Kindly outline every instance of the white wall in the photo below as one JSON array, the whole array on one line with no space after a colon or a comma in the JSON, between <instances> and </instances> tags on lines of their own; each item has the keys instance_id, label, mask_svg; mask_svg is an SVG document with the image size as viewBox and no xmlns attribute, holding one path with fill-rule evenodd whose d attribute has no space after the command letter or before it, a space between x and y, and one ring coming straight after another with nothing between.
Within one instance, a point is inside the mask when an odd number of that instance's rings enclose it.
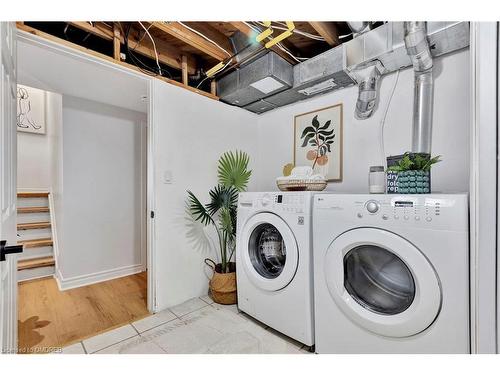
<instances>
[{"instance_id":1,"label":"white wall","mask_svg":"<svg viewBox=\"0 0 500 375\"><path fill-rule=\"evenodd\" d=\"M380 88L380 99L377 110L370 119L362 121L354 119L354 109L358 90L356 86L290 105L259 116L259 132L260 158L258 170L259 190L276 190L275 177L282 175L282 166L293 161L293 138L294 116L303 113L339 103L344 105L343 181L339 183L329 183L328 190L359 193L368 192L368 173L370 165L384 165L379 144L380 122L396 77L396 72L382 78ZM443 161L435 166L432 171L432 187L434 192L468 191L469 183L470 76L469 50L464 50L435 60L434 76L435 81L432 154L442 155ZM401 73L387 117L385 128L385 155L396 155L411 150L412 107L413 103L413 70L405 69Z\"/></svg>"},{"instance_id":2,"label":"white wall","mask_svg":"<svg viewBox=\"0 0 500 375\"><path fill-rule=\"evenodd\" d=\"M155 247L156 258L154 260L156 270L157 304L159 310L207 293L208 279L203 262L204 258L215 256L214 249L207 247L197 225L190 223L185 212L186 189L192 190L201 200L206 201L208 197L208 190L217 183L216 172L218 158L225 151L239 149L249 153L251 160L251 169L257 169L257 116L248 112L201 96L155 79L153 83L153 123L155 135L154 184L156 190ZM163 184L164 171L170 171L173 179L171 184ZM254 190L257 185L256 177L252 176L249 188Z\"/></svg>"},{"instance_id":3,"label":"white wall","mask_svg":"<svg viewBox=\"0 0 500 375\"><path fill-rule=\"evenodd\" d=\"M145 221L145 134L146 116L142 113L69 96L63 96L63 175L62 230L60 230L59 281L63 288L71 287L139 271L145 268L145 254L141 252L145 239L142 231Z\"/></svg>"},{"instance_id":4,"label":"white wall","mask_svg":"<svg viewBox=\"0 0 500 375\"><path fill-rule=\"evenodd\" d=\"M17 132L18 148L17 166L18 170L17 175L17 185L20 190L24 189L33 190L50 190L53 184L53 174L56 173L53 168L52 161L52 150L57 147L57 143L59 138L59 128L61 124L61 114L62 110L61 95L46 91L45 93L45 112L46 134L42 135L38 134L23 132Z\"/></svg>"}]
</instances>

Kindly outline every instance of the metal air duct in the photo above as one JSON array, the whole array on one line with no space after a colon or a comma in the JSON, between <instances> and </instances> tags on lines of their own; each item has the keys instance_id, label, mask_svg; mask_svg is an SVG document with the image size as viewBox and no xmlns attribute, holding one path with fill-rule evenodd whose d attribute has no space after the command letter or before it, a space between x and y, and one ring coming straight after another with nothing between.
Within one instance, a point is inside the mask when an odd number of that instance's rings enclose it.
<instances>
[{"instance_id":1,"label":"metal air duct","mask_svg":"<svg viewBox=\"0 0 500 375\"><path fill-rule=\"evenodd\" d=\"M218 83L218 91L221 101L244 108L255 113L263 113L279 107L325 93L351 86L361 81L360 73L368 66L377 66L381 76L416 64L424 67L415 69L417 121L414 130L422 136L415 136L414 140L419 140L420 146L415 145L414 149L425 149L424 145L430 142L430 127L419 127L420 120L429 123L432 115L432 73L425 74L425 67L433 58L467 47L469 43L469 24L465 22L427 22L424 26L423 35L427 38L421 39L422 22L415 29L418 33L414 34L409 27L406 33L404 22L390 22L356 35L353 39L312 58L291 67L289 63L268 64L281 59L260 56L239 68L238 73L232 72L221 78ZM358 105L360 113L368 113L369 102L373 102L374 109L376 100L374 89L378 76L362 85ZM274 91L272 83L277 79L284 85ZM413 43L417 35L424 44ZM426 52L420 54L422 48ZM267 58L269 63L263 63Z\"/></svg>"},{"instance_id":2,"label":"metal air duct","mask_svg":"<svg viewBox=\"0 0 500 375\"><path fill-rule=\"evenodd\" d=\"M384 71L382 64L378 61L374 61L364 67L359 67L350 74L354 77L359 86L358 93L358 97L355 109L355 117L361 120L369 118L373 112L377 102L377 96L379 78Z\"/></svg>"},{"instance_id":3,"label":"metal air duct","mask_svg":"<svg viewBox=\"0 0 500 375\"><path fill-rule=\"evenodd\" d=\"M413 117L412 142L412 151L416 153L426 153L430 154L432 139L433 94L433 60L427 36L426 26L426 22L404 22L404 38L406 50L412 62L414 70L414 94Z\"/></svg>"}]
</instances>

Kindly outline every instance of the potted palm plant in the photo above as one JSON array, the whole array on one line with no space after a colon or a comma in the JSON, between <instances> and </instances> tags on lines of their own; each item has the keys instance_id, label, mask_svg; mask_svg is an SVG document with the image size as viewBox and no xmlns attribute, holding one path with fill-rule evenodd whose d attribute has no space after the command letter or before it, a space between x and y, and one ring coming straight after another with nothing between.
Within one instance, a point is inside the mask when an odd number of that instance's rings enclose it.
<instances>
[{"instance_id":1,"label":"potted palm plant","mask_svg":"<svg viewBox=\"0 0 500 375\"><path fill-rule=\"evenodd\" d=\"M192 192L188 190L188 208L194 218L206 226L213 226L218 237L219 262L209 259L205 259L205 263L213 269L213 275L209 285L210 293L215 302L223 304L235 304L237 299L236 286L236 266L233 260L236 244L236 221L238 193L246 190L247 185L252 172L248 168L249 158L247 154L241 151L223 153L218 162L218 185L209 190L210 202L204 205Z\"/></svg>"}]
</instances>

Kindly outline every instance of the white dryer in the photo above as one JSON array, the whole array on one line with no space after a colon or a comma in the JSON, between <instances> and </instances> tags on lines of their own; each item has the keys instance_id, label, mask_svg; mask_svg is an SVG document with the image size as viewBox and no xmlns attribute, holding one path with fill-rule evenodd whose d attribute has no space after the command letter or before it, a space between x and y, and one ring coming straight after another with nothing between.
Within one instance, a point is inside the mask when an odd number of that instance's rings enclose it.
<instances>
[{"instance_id":1,"label":"white dryer","mask_svg":"<svg viewBox=\"0 0 500 375\"><path fill-rule=\"evenodd\" d=\"M470 353L469 307L468 195L360 195L324 194L314 197L313 224L316 352L322 353Z\"/></svg>"},{"instance_id":2,"label":"white dryer","mask_svg":"<svg viewBox=\"0 0 500 375\"><path fill-rule=\"evenodd\" d=\"M312 216L312 193L305 192L240 193L238 202L237 239L236 257L237 273L238 308L253 317L280 332L310 347L314 344L313 317L313 307L311 222Z\"/></svg>"}]
</instances>

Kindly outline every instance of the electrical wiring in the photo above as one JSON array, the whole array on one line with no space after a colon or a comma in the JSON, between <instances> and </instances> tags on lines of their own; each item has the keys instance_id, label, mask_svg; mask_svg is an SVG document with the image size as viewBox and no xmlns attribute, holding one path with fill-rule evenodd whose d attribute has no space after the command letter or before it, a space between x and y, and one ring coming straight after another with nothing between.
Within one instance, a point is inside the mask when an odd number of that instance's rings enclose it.
<instances>
[{"instance_id":1,"label":"electrical wiring","mask_svg":"<svg viewBox=\"0 0 500 375\"><path fill-rule=\"evenodd\" d=\"M229 56L231 56L231 53L230 53L225 49L222 47L217 43L200 32L190 27L182 22L178 21L177 21L179 24L186 28L195 33L203 38L216 46L224 52Z\"/></svg>"},{"instance_id":2,"label":"electrical wiring","mask_svg":"<svg viewBox=\"0 0 500 375\"><path fill-rule=\"evenodd\" d=\"M395 77L393 87L383 114L380 124L380 135L379 133L380 148L382 160L382 165L384 165L386 170L387 170L387 161L385 153L384 138L384 129L386 121L387 114L389 109L398 83L400 72L400 70L398 70Z\"/></svg>"},{"instance_id":3,"label":"electrical wiring","mask_svg":"<svg viewBox=\"0 0 500 375\"><path fill-rule=\"evenodd\" d=\"M297 62L299 62L309 59L307 58L301 58L294 55L285 47L284 47L282 43L277 43L276 46L281 50L287 54L294 60ZM259 28L255 26L250 23L243 21L243 23L249 27L255 32L258 34L262 32ZM270 37L268 37L268 39L273 39Z\"/></svg>"},{"instance_id":4,"label":"electrical wiring","mask_svg":"<svg viewBox=\"0 0 500 375\"><path fill-rule=\"evenodd\" d=\"M134 49L138 46L136 45L133 50L130 47L128 42L131 28L131 24L129 24L126 31L123 30L121 23L118 23L120 27L122 33L125 37L124 39L125 45L128 55L132 61L135 66L142 72L150 76L155 76L164 74L165 72L169 78L172 79L171 73L166 70L162 70L162 74L157 71L157 67L152 67L146 64L137 57L135 56Z\"/></svg>"},{"instance_id":5,"label":"electrical wiring","mask_svg":"<svg viewBox=\"0 0 500 375\"><path fill-rule=\"evenodd\" d=\"M161 67L159 63L158 53L156 48L156 44L148 29L141 23L143 22L138 21L138 22L145 31L145 32L149 37L153 45L156 61L157 66L158 66L159 73L161 76L162 70L161 72Z\"/></svg>"},{"instance_id":6,"label":"electrical wiring","mask_svg":"<svg viewBox=\"0 0 500 375\"><path fill-rule=\"evenodd\" d=\"M232 58L230 58L228 62L217 72L216 73L216 74L220 73L226 69L231 62L232 60ZM202 79L196 87L197 89L209 78L211 77L207 76L206 77Z\"/></svg>"},{"instance_id":7,"label":"electrical wiring","mask_svg":"<svg viewBox=\"0 0 500 375\"><path fill-rule=\"evenodd\" d=\"M312 39L320 41L325 41L325 39L323 37L313 34L300 30L296 28L296 29L293 30L293 33L299 34L309 38ZM288 29L284 23L275 21L278 24L283 26L271 26L274 28L281 30L288 30ZM257 22L262 25L264 25L260 22Z\"/></svg>"},{"instance_id":8,"label":"electrical wiring","mask_svg":"<svg viewBox=\"0 0 500 375\"><path fill-rule=\"evenodd\" d=\"M133 50L135 50L145 37L147 35L145 31L142 36L138 40L133 48ZM149 31L149 30L153 25L152 23L148 26L147 31Z\"/></svg>"}]
</instances>

